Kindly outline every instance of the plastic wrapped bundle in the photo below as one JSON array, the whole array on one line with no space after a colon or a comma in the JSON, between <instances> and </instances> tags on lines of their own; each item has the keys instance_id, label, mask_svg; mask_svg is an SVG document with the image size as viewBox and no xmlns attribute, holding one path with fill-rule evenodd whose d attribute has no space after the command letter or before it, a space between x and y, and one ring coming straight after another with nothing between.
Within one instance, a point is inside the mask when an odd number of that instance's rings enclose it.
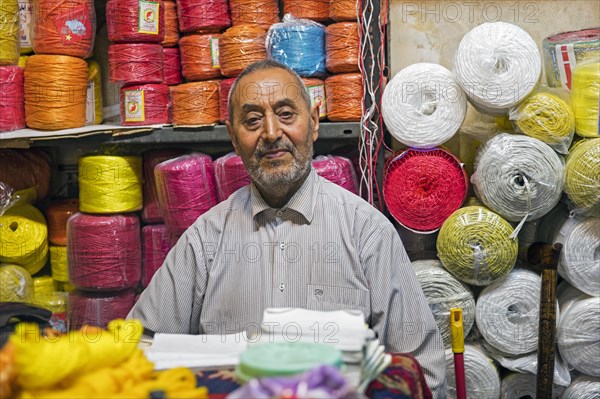
<instances>
[{"instance_id":1,"label":"plastic wrapped bundle","mask_svg":"<svg viewBox=\"0 0 600 399\"><path fill-rule=\"evenodd\" d=\"M465 378L467 391L466 392L468 398L498 398L500 394L500 378L497 370L490 359L476 346L466 344L464 352ZM457 398L455 382L456 378L452 350L446 350L446 372L447 394L449 398Z\"/></svg>"},{"instance_id":2,"label":"plastic wrapped bundle","mask_svg":"<svg viewBox=\"0 0 600 399\"><path fill-rule=\"evenodd\" d=\"M143 154L143 175L144 179L143 192L144 207L141 216L142 220L146 223L160 223L163 221L158 201L154 171L155 166L160 163L169 159L175 158L181 155L182 151L174 149L167 149L163 150L152 150L148 151Z\"/></svg>"},{"instance_id":3,"label":"plastic wrapped bundle","mask_svg":"<svg viewBox=\"0 0 600 399\"><path fill-rule=\"evenodd\" d=\"M597 216L600 211L600 167L600 138L583 140L575 144L571 149L566 161L565 172L565 191L573 204L575 212Z\"/></svg>"},{"instance_id":4,"label":"plastic wrapped bundle","mask_svg":"<svg viewBox=\"0 0 600 399\"><path fill-rule=\"evenodd\" d=\"M219 200L222 201L226 200L230 195L239 189L251 183L251 177L249 176L241 158L241 157L232 152L219 158L214 161L214 166L216 185Z\"/></svg>"},{"instance_id":5,"label":"plastic wrapped bundle","mask_svg":"<svg viewBox=\"0 0 600 399\"><path fill-rule=\"evenodd\" d=\"M358 195L358 181L351 161L346 158L338 156L326 155L328 156L318 156L312 161L312 165L318 175L357 195Z\"/></svg>"},{"instance_id":6,"label":"plastic wrapped bundle","mask_svg":"<svg viewBox=\"0 0 600 399\"><path fill-rule=\"evenodd\" d=\"M150 1L128 0L109 0L106 4L106 17L108 37L111 42L118 43L161 43L165 37L165 6L163 0Z\"/></svg>"},{"instance_id":7,"label":"plastic wrapped bundle","mask_svg":"<svg viewBox=\"0 0 600 399\"><path fill-rule=\"evenodd\" d=\"M600 56L586 60L577 66L573 72L572 95L572 102L575 119L576 131L579 136L586 137L598 137L600 130L599 100L600 96Z\"/></svg>"},{"instance_id":8,"label":"plastic wrapped bundle","mask_svg":"<svg viewBox=\"0 0 600 399\"><path fill-rule=\"evenodd\" d=\"M169 107L170 105L170 94L169 87L164 84L145 84L121 87L120 96L121 105L120 109L121 115L121 124L124 126L131 126L162 125L170 123Z\"/></svg>"},{"instance_id":9,"label":"plastic wrapped bundle","mask_svg":"<svg viewBox=\"0 0 600 399\"><path fill-rule=\"evenodd\" d=\"M134 305L134 300L135 296L133 290L127 290L111 293L99 293L83 292L75 290L69 293L68 300L69 306L67 311L68 315L69 330L79 330L83 325L97 326L102 328L106 328L109 322L115 319L124 319Z\"/></svg>"},{"instance_id":10,"label":"plastic wrapped bundle","mask_svg":"<svg viewBox=\"0 0 600 399\"><path fill-rule=\"evenodd\" d=\"M536 398L536 383L537 379L535 374L510 373L503 378L501 384L501 392L500 399L515 399L528 397L532 398ZM554 385L553 390L552 399L559 399L566 388L560 386Z\"/></svg>"},{"instance_id":11,"label":"plastic wrapped bundle","mask_svg":"<svg viewBox=\"0 0 600 399\"><path fill-rule=\"evenodd\" d=\"M164 78L163 74L164 68L163 47L158 44L135 43L111 44L108 49L109 69L109 78L111 82L123 85L129 84L162 83Z\"/></svg>"},{"instance_id":12,"label":"plastic wrapped bundle","mask_svg":"<svg viewBox=\"0 0 600 399\"><path fill-rule=\"evenodd\" d=\"M171 247L170 244L170 240L166 225L160 224L158 225L147 225L142 228L142 254L143 258L142 269L142 275L141 284L143 288L146 288L150 282L153 276L163 263Z\"/></svg>"},{"instance_id":13,"label":"plastic wrapped bundle","mask_svg":"<svg viewBox=\"0 0 600 399\"><path fill-rule=\"evenodd\" d=\"M596 399L600 397L600 378L583 375L581 375L574 379L570 386L565 390L563 394L562 399Z\"/></svg>"},{"instance_id":14,"label":"plastic wrapped bundle","mask_svg":"<svg viewBox=\"0 0 600 399\"><path fill-rule=\"evenodd\" d=\"M24 302L29 303L33 300L34 294L33 282L30 273L21 266L9 264L4 264L0 263L0 302Z\"/></svg>"},{"instance_id":15,"label":"plastic wrapped bundle","mask_svg":"<svg viewBox=\"0 0 600 399\"><path fill-rule=\"evenodd\" d=\"M24 98L24 75L23 68L16 66L0 66L0 132L21 129L25 127Z\"/></svg>"}]
</instances>

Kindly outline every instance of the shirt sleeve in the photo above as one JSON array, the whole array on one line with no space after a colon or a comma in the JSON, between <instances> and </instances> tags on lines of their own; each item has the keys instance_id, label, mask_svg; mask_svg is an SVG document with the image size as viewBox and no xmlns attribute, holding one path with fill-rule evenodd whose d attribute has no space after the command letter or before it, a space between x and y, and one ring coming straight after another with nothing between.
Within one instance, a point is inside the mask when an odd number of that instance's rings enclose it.
<instances>
[{"instance_id":1,"label":"shirt sleeve","mask_svg":"<svg viewBox=\"0 0 600 399\"><path fill-rule=\"evenodd\" d=\"M400 238L391 224L385 219L385 226L371 229L361 250L361 260L371 290L371 327L376 333L388 352L410 353L416 357L424 372L426 380L435 398L446 398L445 358L443 341L425 297ZM371 221L371 226L376 224Z\"/></svg>"},{"instance_id":2,"label":"shirt sleeve","mask_svg":"<svg viewBox=\"0 0 600 399\"><path fill-rule=\"evenodd\" d=\"M141 321L145 329L155 333L190 334L199 334L199 321L206 284L207 272L202 251L202 246L198 239L192 234L193 229L189 229L179 240L169 253L163 264L155 274L147 288L143 291L135 305L128 314L127 319L137 319Z\"/></svg>"}]
</instances>

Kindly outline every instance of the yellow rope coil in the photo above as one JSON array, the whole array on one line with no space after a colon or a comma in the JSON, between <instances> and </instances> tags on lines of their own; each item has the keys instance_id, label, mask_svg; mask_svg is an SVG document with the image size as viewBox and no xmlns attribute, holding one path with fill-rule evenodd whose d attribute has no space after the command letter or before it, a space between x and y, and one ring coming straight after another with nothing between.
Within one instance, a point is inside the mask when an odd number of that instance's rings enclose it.
<instances>
[{"instance_id":1,"label":"yellow rope coil","mask_svg":"<svg viewBox=\"0 0 600 399\"><path fill-rule=\"evenodd\" d=\"M569 198L578 209L584 213L597 216L600 209L600 138L583 140L574 145L566 160L565 175L565 191Z\"/></svg>"},{"instance_id":2,"label":"yellow rope coil","mask_svg":"<svg viewBox=\"0 0 600 399\"><path fill-rule=\"evenodd\" d=\"M69 282L68 275L67 248L66 246L49 246L50 257L51 271L53 279L59 282Z\"/></svg>"},{"instance_id":3,"label":"yellow rope coil","mask_svg":"<svg viewBox=\"0 0 600 399\"><path fill-rule=\"evenodd\" d=\"M600 56L586 61L577 65L572 74L572 102L575 118L576 132L579 136L586 137L598 137L600 134L599 103L600 89Z\"/></svg>"},{"instance_id":4,"label":"yellow rope coil","mask_svg":"<svg viewBox=\"0 0 600 399\"><path fill-rule=\"evenodd\" d=\"M48 291L50 292L39 293L41 294L36 293L33 300L34 305L50 310L53 313L67 313L67 308L68 294L64 292L56 291Z\"/></svg>"},{"instance_id":5,"label":"yellow rope coil","mask_svg":"<svg viewBox=\"0 0 600 399\"><path fill-rule=\"evenodd\" d=\"M20 31L19 18L19 6L17 0L2 0L0 7L0 65L17 65L20 54L20 40L19 35Z\"/></svg>"},{"instance_id":6,"label":"yellow rope coil","mask_svg":"<svg viewBox=\"0 0 600 399\"><path fill-rule=\"evenodd\" d=\"M33 283L35 298L39 295L47 294L56 291L56 285L54 281L51 276L38 276L33 278Z\"/></svg>"},{"instance_id":7,"label":"yellow rope coil","mask_svg":"<svg viewBox=\"0 0 600 399\"><path fill-rule=\"evenodd\" d=\"M48 242L47 238L48 234L46 222L41 212L33 206L26 203L23 203L10 208L0 217L0 237L2 237L2 243L0 246L0 262L19 265L23 267L32 275L38 272L46 263L48 256Z\"/></svg>"},{"instance_id":8,"label":"yellow rope coil","mask_svg":"<svg viewBox=\"0 0 600 399\"><path fill-rule=\"evenodd\" d=\"M130 156L117 156L95 155L79 157L79 211L93 213L113 213L130 212L140 210L143 204L142 197L142 157Z\"/></svg>"},{"instance_id":9,"label":"yellow rope coil","mask_svg":"<svg viewBox=\"0 0 600 399\"><path fill-rule=\"evenodd\" d=\"M8 264L0 264L0 302L32 302L34 295L33 282L30 274L23 268L21 266Z\"/></svg>"},{"instance_id":10,"label":"yellow rope coil","mask_svg":"<svg viewBox=\"0 0 600 399\"><path fill-rule=\"evenodd\" d=\"M512 269L516 261L518 250L518 241L510 238L513 228L510 224L497 214L484 207L476 206L469 206L455 211L444 223L441 227L437 241L437 247L438 255L445 268L461 281L478 286L484 286L509 273Z\"/></svg>"}]
</instances>

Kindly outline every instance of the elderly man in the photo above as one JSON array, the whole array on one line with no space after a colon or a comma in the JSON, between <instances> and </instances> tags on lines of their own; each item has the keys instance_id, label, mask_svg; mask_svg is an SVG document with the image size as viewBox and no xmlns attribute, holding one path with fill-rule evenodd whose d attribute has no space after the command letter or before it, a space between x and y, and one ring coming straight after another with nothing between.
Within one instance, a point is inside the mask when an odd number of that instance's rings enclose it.
<instances>
[{"instance_id":1,"label":"elderly man","mask_svg":"<svg viewBox=\"0 0 600 399\"><path fill-rule=\"evenodd\" d=\"M249 66L237 79L230 93L228 129L235 151L240 155L252 179L252 184L241 189L200 217L181 237L128 316L140 319L148 331L168 333L211 334L237 332L259 325L264 309L270 307L293 307L322 310L361 309L370 327L376 331L389 352L413 353L422 365L429 385L437 398L445 396L445 365L442 339L398 234L390 222L374 208L357 196L318 176L311 166L313 143L318 137L319 119L318 104L312 107L302 80L286 66L270 61L262 61Z\"/></svg>"}]
</instances>

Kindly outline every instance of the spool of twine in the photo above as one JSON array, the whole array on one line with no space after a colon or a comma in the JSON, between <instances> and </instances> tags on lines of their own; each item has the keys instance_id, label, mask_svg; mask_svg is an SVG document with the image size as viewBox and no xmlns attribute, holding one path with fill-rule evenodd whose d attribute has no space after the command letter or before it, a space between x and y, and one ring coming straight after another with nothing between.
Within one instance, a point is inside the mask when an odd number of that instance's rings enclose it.
<instances>
[{"instance_id":1,"label":"spool of twine","mask_svg":"<svg viewBox=\"0 0 600 399\"><path fill-rule=\"evenodd\" d=\"M79 201L75 198L68 199L62 200L52 202L46 209L46 216L48 224L48 238L50 242L56 246L66 246L67 244L66 227L68 218L79 211Z\"/></svg>"},{"instance_id":2,"label":"spool of twine","mask_svg":"<svg viewBox=\"0 0 600 399\"><path fill-rule=\"evenodd\" d=\"M229 120L228 106L229 94L233 85L235 78L228 78L220 81L219 84L219 106L220 122L224 123L225 121Z\"/></svg>"},{"instance_id":3,"label":"spool of twine","mask_svg":"<svg viewBox=\"0 0 600 399\"><path fill-rule=\"evenodd\" d=\"M231 26L231 17L227 0L214 0L208 1L186 0L177 0L177 9L179 24L179 28L181 32L191 32L200 30L216 32Z\"/></svg>"},{"instance_id":4,"label":"spool of twine","mask_svg":"<svg viewBox=\"0 0 600 399\"><path fill-rule=\"evenodd\" d=\"M597 167L600 163L600 138L581 141L571 148L570 153L566 159L565 174L565 185L564 189L575 208L575 212L598 216L600 209L600 168Z\"/></svg>"},{"instance_id":5,"label":"spool of twine","mask_svg":"<svg viewBox=\"0 0 600 399\"><path fill-rule=\"evenodd\" d=\"M37 297L56 291L56 287L55 282L50 276L38 276L32 278L34 291L34 297Z\"/></svg>"},{"instance_id":6,"label":"spool of twine","mask_svg":"<svg viewBox=\"0 0 600 399\"><path fill-rule=\"evenodd\" d=\"M291 14L296 18L307 19L319 22L326 22L329 17L329 0L283 0L284 14Z\"/></svg>"},{"instance_id":7,"label":"spool of twine","mask_svg":"<svg viewBox=\"0 0 600 399\"><path fill-rule=\"evenodd\" d=\"M187 81L196 81L205 80L221 76L221 72L219 68L219 58L218 42L221 36L218 34L195 34L182 37L179 42L181 54L181 61L182 73Z\"/></svg>"},{"instance_id":8,"label":"spool of twine","mask_svg":"<svg viewBox=\"0 0 600 399\"><path fill-rule=\"evenodd\" d=\"M467 398L498 398L500 394L500 379L499 374L491 359L481 350L477 346L466 344L464 350L464 360L466 391ZM453 354L451 350L446 350L446 369L447 391L449 397L456 398L456 380Z\"/></svg>"},{"instance_id":9,"label":"spool of twine","mask_svg":"<svg viewBox=\"0 0 600 399\"><path fill-rule=\"evenodd\" d=\"M580 375L574 379L564 392L561 399L594 399L600 397L600 378L583 375Z\"/></svg>"},{"instance_id":10,"label":"spool of twine","mask_svg":"<svg viewBox=\"0 0 600 399\"><path fill-rule=\"evenodd\" d=\"M142 253L143 257L142 270L142 276L141 283L143 288L147 287L155 273L160 267L164 261L171 247L170 244L170 240L166 225L162 224L157 225L147 225L142 228Z\"/></svg>"},{"instance_id":11,"label":"spool of twine","mask_svg":"<svg viewBox=\"0 0 600 399\"><path fill-rule=\"evenodd\" d=\"M328 77L325 81L326 88L327 118L333 122L341 122L360 121L362 113L362 108L361 101L363 94L362 78L360 74L356 73L351 73L347 74L339 74Z\"/></svg>"},{"instance_id":12,"label":"spool of twine","mask_svg":"<svg viewBox=\"0 0 600 399\"><path fill-rule=\"evenodd\" d=\"M357 2L353 0L329 0L329 17L333 20L338 22L343 21L356 21L358 12L357 10L358 6Z\"/></svg>"},{"instance_id":13,"label":"spool of twine","mask_svg":"<svg viewBox=\"0 0 600 399\"><path fill-rule=\"evenodd\" d=\"M164 78L164 84L169 85L175 85L179 84L183 82L183 78L181 70L181 65L180 52L179 47L170 47L166 48L163 48L163 52L164 68L163 74Z\"/></svg>"},{"instance_id":14,"label":"spool of twine","mask_svg":"<svg viewBox=\"0 0 600 399\"><path fill-rule=\"evenodd\" d=\"M51 182L51 166L49 156L40 149L29 149L25 150L11 149L0 149L0 177L0 181L12 187L16 194L22 198L34 202L42 201L48 194Z\"/></svg>"},{"instance_id":15,"label":"spool of twine","mask_svg":"<svg viewBox=\"0 0 600 399\"><path fill-rule=\"evenodd\" d=\"M109 78L111 82L125 85L128 84L162 83L164 78L163 75L164 64L163 55L163 48L158 44L151 44L139 43L135 44L125 43L110 45L108 50L109 64Z\"/></svg>"},{"instance_id":16,"label":"spool of twine","mask_svg":"<svg viewBox=\"0 0 600 399\"><path fill-rule=\"evenodd\" d=\"M170 123L169 107L170 103L170 95L169 86L162 84L146 84L142 85L134 85L122 87L120 92L121 106L121 124L124 126L140 126L158 124L166 124Z\"/></svg>"},{"instance_id":17,"label":"spool of twine","mask_svg":"<svg viewBox=\"0 0 600 399\"><path fill-rule=\"evenodd\" d=\"M106 329L109 322L115 319L124 319L127 315L135 303L134 301L135 295L132 290L127 290L111 293L98 293L84 292L75 290L69 293L68 300L69 305L68 310L68 318L69 330L78 330L85 325L96 326Z\"/></svg>"},{"instance_id":18,"label":"spool of twine","mask_svg":"<svg viewBox=\"0 0 600 399\"><path fill-rule=\"evenodd\" d=\"M108 37L111 42L118 43L161 43L165 38L165 3L161 0L154 0L150 2L134 0L109 0L106 4L106 17Z\"/></svg>"},{"instance_id":19,"label":"spool of twine","mask_svg":"<svg viewBox=\"0 0 600 399\"><path fill-rule=\"evenodd\" d=\"M358 26L357 22L337 22L326 27L326 66L328 71L332 73L342 73L359 72L359 49Z\"/></svg>"},{"instance_id":20,"label":"spool of twine","mask_svg":"<svg viewBox=\"0 0 600 399\"><path fill-rule=\"evenodd\" d=\"M200 82L192 82L170 87L172 102L172 121L174 125L207 125L219 123L219 80L210 80Z\"/></svg>"},{"instance_id":21,"label":"spool of twine","mask_svg":"<svg viewBox=\"0 0 600 399\"><path fill-rule=\"evenodd\" d=\"M536 375L527 373L528 374L514 372L507 375L502 379L501 386L501 394L500 399L524 398L528 397L532 398L536 398ZM552 399L560 399L563 392L565 391L565 387L554 384L553 389Z\"/></svg>"},{"instance_id":22,"label":"spool of twine","mask_svg":"<svg viewBox=\"0 0 600 399\"><path fill-rule=\"evenodd\" d=\"M0 9L0 65L17 65L20 53L19 24L19 6L17 0L4 0Z\"/></svg>"},{"instance_id":23,"label":"spool of twine","mask_svg":"<svg viewBox=\"0 0 600 399\"><path fill-rule=\"evenodd\" d=\"M156 183L154 175L154 169L156 165L166 160L175 158L181 155L183 151L177 150L166 149L164 150L150 150L143 153L143 175L144 179L143 192L144 207L141 214L142 220L146 223L162 223L163 219L161 214L156 191Z\"/></svg>"},{"instance_id":24,"label":"spool of twine","mask_svg":"<svg viewBox=\"0 0 600 399\"><path fill-rule=\"evenodd\" d=\"M180 37L179 32L179 28L176 3L173 1L164 1L165 33L164 39L161 43L163 47L172 47L177 46Z\"/></svg>"},{"instance_id":25,"label":"spool of twine","mask_svg":"<svg viewBox=\"0 0 600 399\"><path fill-rule=\"evenodd\" d=\"M255 25L267 30L271 25L279 22L279 5L277 0L230 0L229 5L231 12L232 26L243 25Z\"/></svg>"},{"instance_id":26,"label":"spool of twine","mask_svg":"<svg viewBox=\"0 0 600 399\"><path fill-rule=\"evenodd\" d=\"M224 76L231 77L236 77L248 66L257 61L264 60L267 58L265 43L267 31L265 29L252 25L239 25L227 29L222 35L219 41L219 55L221 72Z\"/></svg>"},{"instance_id":27,"label":"spool of twine","mask_svg":"<svg viewBox=\"0 0 600 399\"><path fill-rule=\"evenodd\" d=\"M51 270L52 277L55 281L60 282L69 282L67 246L49 246Z\"/></svg>"},{"instance_id":28,"label":"spool of twine","mask_svg":"<svg viewBox=\"0 0 600 399\"><path fill-rule=\"evenodd\" d=\"M240 156L236 155L233 151L213 161L214 163L214 170L218 197L220 201L224 201L233 193L239 189L250 184L251 182L251 178L246 169Z\"/></svg>"},{"instance_id":29,"label":"spool of twine","mask_svg":"<svg viewBox=\"0 0 600 399\"><path fill-rule=\"evenodd\" d=\"M575 127L578 135L584 137L598 137L600 133L599 98L600 98L600 56L590 59L578 65L573 71L572 94L572 103L575 120Z\"/></svg>"},{"instance_id":30,"label":"spool of twine","mask_svg":"<svg viewBox=\"0 0 600 399\"><path fill-rule=\"evenodd\" d=\"M5 131L9 131L21 129L25 127L24 92L24 73L22 68L17 66L0 66L0 132Z\"/></svg>"},{"instance_id":31,"label":"spool of twine","mask_svg":"<svg viewBox=\"0 0 600 399\"><path fill-rule=\"evenodd\" d=\"M29 272L21 266L8 264L0 264L0 302L23 302L30 303L33 299L34 295L33 282Z\"/></svg>"},{"instance_id":32,"label":"spool of twine","mask_svg":"<svg viewBox=\"0 0 600 399\"><path fill-rule=\"evenodd\" d=\"M347 158L339 156L328 155L326 156L317 156L312 162L312 166L318 175L339 186L351 192L356 195L358 195L358 180L351 161Z\"/></svg>"}]
</instances>

